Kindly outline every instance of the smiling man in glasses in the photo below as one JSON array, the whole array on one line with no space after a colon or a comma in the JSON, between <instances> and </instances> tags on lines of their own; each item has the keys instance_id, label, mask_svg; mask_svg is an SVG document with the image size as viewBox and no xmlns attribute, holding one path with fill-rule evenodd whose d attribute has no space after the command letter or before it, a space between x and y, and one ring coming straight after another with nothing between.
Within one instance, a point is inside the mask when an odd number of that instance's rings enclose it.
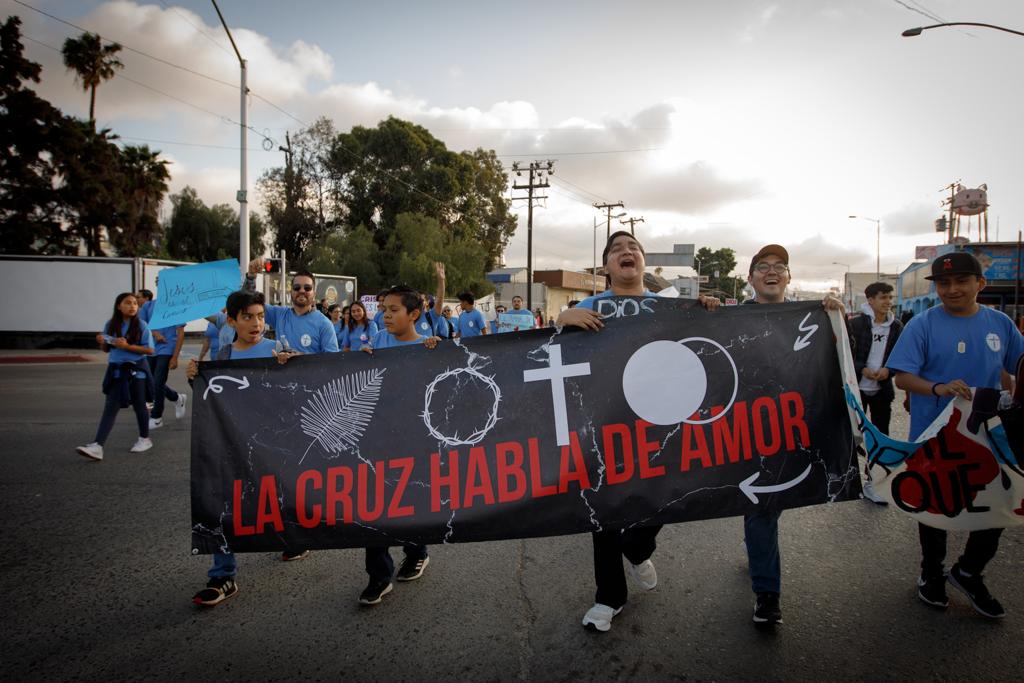
<instances>
[{"instance_id":1,"label":"smiling man in glasses","mask_svg":"<svg viewBox=\"0 0 1024 683\"><path fill-rule=\"evenodd\" d=\"M755 511L744 515L744 528L750 578L756 598L753 620L756 625L769 627L782 622L780 602L781 584L781 560L778 541L778 522L781 511L760 507ZM791 280L788 251L780 245L770 244L761 248L751 261L747 280L755 293L754 297L744 304L762 304L785 303L786 291ZM828 310L844 311L842 304L836 297L826 296L821 304Z\"/></svg>"}]
</instances>

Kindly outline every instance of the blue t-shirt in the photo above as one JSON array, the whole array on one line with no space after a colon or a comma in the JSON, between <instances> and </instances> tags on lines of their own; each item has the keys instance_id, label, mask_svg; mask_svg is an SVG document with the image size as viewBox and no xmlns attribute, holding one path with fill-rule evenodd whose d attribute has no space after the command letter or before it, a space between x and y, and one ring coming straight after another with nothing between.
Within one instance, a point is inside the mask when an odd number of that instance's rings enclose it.
<instances>
[{"instance_id":1,"label":"blue t-shirt","mask_svg":"<svg viewBox=\"0 0 1024 683\"><path fill-rule=\"evenodd\" d=\"M425 337L419 335L416 340L405 341L401 341L396 338L386 330L381 330L371 339L370 346L375 350L419 344L422 344Z\"/></svg>"},{"instance_id":2,"label":"blue t-shirt","mask_svg":"<svg viewBox=\"0 0 1024 683\"><path fill-rule=\"evenodd\" d=\"M941 306L936 306L912 318L901 334L886 364L893 371L910 373L931 382L945 383L959 378L971 387L999 388L1002 369L1014 374L1018 359L1024 352L1024 338L1005 314L983 306L971 317L952 316ZM910 397L911 407L910 439L915 440L935 420L951 399L911 393Z\"/></svg>"},{"instance_id":3,"label":"blue t-shirt","mask_svg":"<svg viewBox=\"0 0 1024 683\"><path fill-rule=\"evenodd\" d=\"M339 351L337 335L331 321L314 308L304 315L297 315L291 307L268 305L265 308L265 319L275 330L277 339L286 348L308 354Z\"/></svg>"},{"instance_id":4,"label":"blue t-shirt","mask_svg":"<svg viewBox=\"0 0 1024 683\"><path fill-rule=\"evenodd\" d=\"M458 332L462 338L467 338L481 335L486 324L483 316L478 309L472 309L461 313L458 319Z\"/></svg>"},{"instance_id":5,"label":"blue t-shirt","mask_svg":"<svg viewBox=\"0 0 1024 683\"><path fill-rule=\"evenodd\" d=\"M352 351L357 351L370 342L378 332L378 326L371 320L368 325L360 325L344 331L343 343L342 347L350 349Z\"/></svg>"},{"instance_id":6,"label":"blue t-shirt","mask_svg":"<svg viewBox=\"0 0 1024 683\"><path fill-rule=\"evenodd\" d=\"M598 303L600 299L606 299L615 296L612 289L607 289L599 294L588 297L579 302L578 307L592 310L603 314ZM645 289L642 296L647 297L658 297L655 293Z\"/></svg>"},{"instance_id":7,"label":"blue t-shirt","mask_svg":"<svg viewBox=\"0 0 1024 683\"><path fill-rule=\"evenodd\" d=\"M153 330L164 337L164 341L156 343L154 356L169 356L173 355L176 345L179 326L175 326ZM148 324L152 317L155 311L155 301L151 300L146 302L140 307L138 315L140 320Z\"/></svg>"},{"instance_id":8,"label":"blue t-shirt","mask_svg":"<svg viewBox=\"0 0 1024 683\"><path fill-rule=\"evenodd\" d=\"M379 331L384 329L384 323L383 319L384 315L384 310L381 308L379 308L373 317L372 322L377 325Z\"/></svg>"},{"instance_id":9,"label":"blue t-shirt","mask_svg":"<svg viewBox=\"0 0 1024 683\"><path fill-rule=\"evenodd\" d=\"M432 311L421 311L420 317L416 323L416 329L417 333L423 336L438 336L445 340L448 336L448 330L447 323L442 316L438 316Z\"/></svg>"},{"instance_id":10,"label":"blue t-shirt","mask_svg":"<svg viewBox=\"0 0 1024 683\"><path fill-rule=\"evenodd\" d=\"M269 358L274 356L274 352L276 345L274 341L266 339L261 339L258 343L247 349L243 350L238 350L232 344L230 360L254 359L259 358Z\"/></svg>"},{"instance_id":11,"label":"blue t-shirt","mask_svg":"<svg viewBox=\"0 0 1024 683\"><path fill-rule=\"evenodd\" d=\"M117 348L112 345L108 345L109 350L108 363L115 364L131 362L136 362L146 357L144 354L140 354ZM154 340L152 334L144 320L139 319L140 333L140 339L135 345L154 348ZM110 335L114 337L126 337L129 325L129 321L124 321L121 327L121 331L119 335ZM108 326L109 320L102 327L103 335L109 335Z\"/></svg>"},{"instance_id":12,"label":"blue t-shirt","mask_svg":"<svg viewBox=\"0 0 1024 683\"><path fill-rule=\"evenodd\" d=\"M207 327L204 333L204 337L209 340L210 358L215 359L220 348L220 331L217 326L210 322L209 321Z\"/></svg>"}]
</instances>

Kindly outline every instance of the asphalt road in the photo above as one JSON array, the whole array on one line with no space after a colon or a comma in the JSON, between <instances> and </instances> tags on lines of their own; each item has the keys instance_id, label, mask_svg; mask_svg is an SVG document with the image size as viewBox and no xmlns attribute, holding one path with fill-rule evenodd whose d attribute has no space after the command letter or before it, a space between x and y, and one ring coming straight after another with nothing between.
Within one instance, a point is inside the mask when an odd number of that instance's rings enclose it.
<instances>
[{"instance_id":1,"label":"asphalt road","mask_svg":"<svg viewBox=\"0 0 1024 683\"><path fill-rule=\"evenodd\" d=\"M190 556L189 419L174 420L173 410L153 436L157 447L141 456L127 453L136 436L131 411L121 411L101 464L76 456L73 447L92 440L101 409L102 362L72 364L0 366L0 525L5 550L0 556L0 585L4 599L0 671L4 680L129 679L227 680L308 679L501 681L508 680L863 680L1020 681L1024 649L1024 532L1008 530L987 581L1009 613L1001 623L981 618L952 590L949 611L936 612L917 601L915 583L919 558L915 524L895 511L859 501L787 511L781 519L784 624L771 633L753 627L741 521L737 518L667 526L659 536L657 589L635 594L606 635L581 629L580 618L593 602L591 546L588 535L431 547L431 564L419 582L399 585L377 608L359 608L356 598L366 583L361 550L319 551L303 562L284 563L271 553L240 556L239 595L213 610L193 607L190 596L204 585L209 558ZM951 535L951 557L963 546L964 534ZM894 435L905 435L906 423L899 408ZM172 387L187 387L180 370L172 374Z\"/></svg>"}]
</instances>

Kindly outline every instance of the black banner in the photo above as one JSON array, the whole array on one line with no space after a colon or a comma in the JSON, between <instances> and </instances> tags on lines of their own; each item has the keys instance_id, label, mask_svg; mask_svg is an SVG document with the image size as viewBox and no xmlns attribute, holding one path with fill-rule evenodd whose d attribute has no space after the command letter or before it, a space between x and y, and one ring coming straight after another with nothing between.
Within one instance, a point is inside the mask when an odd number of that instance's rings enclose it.
<instances>
[{"instance_id":1,"label":"black banner","mask_svg":"<svg viewBox=\"0 0 1024 683\"><path fill-rule=\"evenodd\" d=\"M192 454L193 547L197 552L356 547L377 544L458 542L542 536L739 515L762 507L781 509L851 499L860 493L860 481L831 323L819 303L724 307L710 313L687 301L621 298L599 302L607 326L600 332L546 329L443 342L432 350L419 345L378 351L296 357L283 367L272 359L202 363L194 387Z\"/></svg>"}]
</instances>

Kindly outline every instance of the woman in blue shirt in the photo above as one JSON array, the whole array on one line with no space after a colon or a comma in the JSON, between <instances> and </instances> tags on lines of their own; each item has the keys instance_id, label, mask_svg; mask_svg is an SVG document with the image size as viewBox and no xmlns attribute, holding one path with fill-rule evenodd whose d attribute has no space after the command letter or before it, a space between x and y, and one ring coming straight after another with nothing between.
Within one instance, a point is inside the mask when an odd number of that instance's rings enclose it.
<instances>
[{"instance_id":1,"label":"woman in blue shirt","mask_svg":"<svg viewBox=\"0 0 1024 683\"><path fill-rule=\"evenodd\" d=\"M148 327L138 316L139 304L134 293L126 292L116 297L112 316L96 339L104 351L109 352L108 365L102 384L102 390L106 397L103 411L94 442L76 449L79 454L96 461L103 460L103 445L108 437L120 409L132 405L136 415L139 431L139 438L130 450L134 453L140 453L151 449L153 445L149 435L149 414L146 405L146 391L149 374L145 357L154 353L154 339Z\"/></svg>"},{"instance_id":2,"label":"woman in blue shirt","mask_svg":"<svg viewBox=\"0 0 1024 683\"><path fill-rule=\"evenodd\" d=\"M349 315L349 320L343 341L338 343L344 351L358 351L372 340L379 330L378 326L374 321L370 320L362 303L355 302L350 306Z\"/></svg>"}]
</instances>

